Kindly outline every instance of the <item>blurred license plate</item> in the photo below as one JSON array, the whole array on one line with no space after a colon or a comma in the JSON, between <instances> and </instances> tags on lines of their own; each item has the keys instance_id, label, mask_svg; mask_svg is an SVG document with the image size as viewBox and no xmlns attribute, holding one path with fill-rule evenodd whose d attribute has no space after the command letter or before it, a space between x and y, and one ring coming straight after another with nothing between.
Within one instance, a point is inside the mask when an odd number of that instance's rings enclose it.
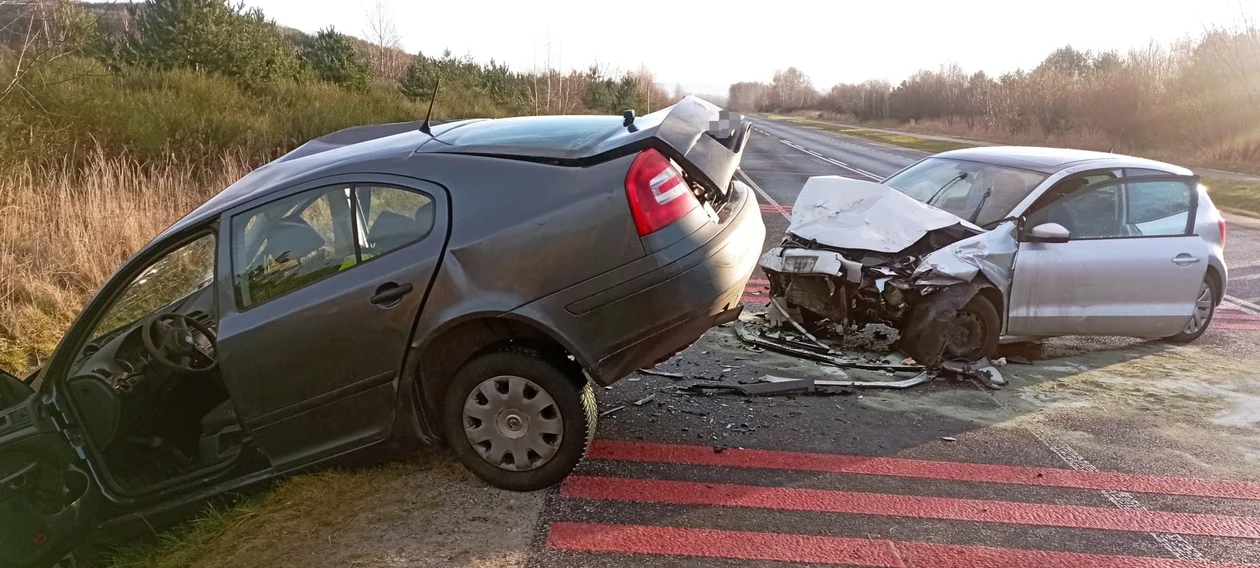
<instances>
[{"instance_id":1,"label":"blurred license plate","mask_svg":"<svg viewBox=\"0 0 1260 568\"><path fill-rule=\"evenodd\" d=\"M813 270L817 261L817 257L813 256L795 256L784 258L784 268L786 272L808 272Z\"/></svg>"}]
</instances>

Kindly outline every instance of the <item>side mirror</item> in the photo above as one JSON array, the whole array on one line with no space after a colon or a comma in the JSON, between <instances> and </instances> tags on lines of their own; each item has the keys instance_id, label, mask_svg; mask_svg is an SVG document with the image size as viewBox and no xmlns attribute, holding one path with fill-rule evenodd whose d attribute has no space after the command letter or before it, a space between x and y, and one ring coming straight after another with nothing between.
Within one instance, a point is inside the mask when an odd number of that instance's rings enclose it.
<instances>
[{"instance_id":1,"label":"side mirror","mask_svg":"<svg viewBox=\"0 0 1260 568\"><path fill-rule=\"evenodd\" d=\"M1070 233L1066 228L1057 223L1043 223L1033 228L1029 234L1026 240L1030 242L1055 243L1064 243L1069 241Z\"/></svg>"},{"instance_id":2,"label":"side mirror","mask_svg":"<svg viewBox=\"0 0 1260 568\"><path fill-rule=\"evenodd\" d=\"M0 408L7 408L25 400L35 393L34 389L17 377L0 369Z\"/></svg>"}]
</instances>

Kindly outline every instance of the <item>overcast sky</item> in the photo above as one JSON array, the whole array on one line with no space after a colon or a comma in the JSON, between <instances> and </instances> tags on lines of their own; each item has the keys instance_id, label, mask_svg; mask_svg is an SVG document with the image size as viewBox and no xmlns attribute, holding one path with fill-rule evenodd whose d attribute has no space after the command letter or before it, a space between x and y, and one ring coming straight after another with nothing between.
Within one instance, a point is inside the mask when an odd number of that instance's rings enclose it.
<instances>
[{"instance_id":1,"label":"overcast sky","mask_svg":"<svg viewBox=\"0 0 1260 568\"><path fill-rule=\"evenodd\" d=\"M1068 44L1081 49L1122 51L1200 34L1206 26L1236 24L1244 17L1258 19L1260 0L1059 0L1030 2L1018 0L852 1L839 0L735 2L639 0L631 2L601 2L597 0L515 1L483 0L383 0L397 23L406 51L438 54L445 48L483 60L494 58L522 70L545 64L550 41L552 62L581 69L594 62L625 71L647 65L661 83L681 83L688 91L724 94L731 81L769 80L775 70L795 64L811 77L816 87L873 79L898 81L916 70L956 61L968 71L983 70L992 74L1033 66L1053 49ZM281 24L311 32L330 25L345 33L363 37L372 0L360 3L337 0L245 0Z\"/></svg>"}]
</instances>

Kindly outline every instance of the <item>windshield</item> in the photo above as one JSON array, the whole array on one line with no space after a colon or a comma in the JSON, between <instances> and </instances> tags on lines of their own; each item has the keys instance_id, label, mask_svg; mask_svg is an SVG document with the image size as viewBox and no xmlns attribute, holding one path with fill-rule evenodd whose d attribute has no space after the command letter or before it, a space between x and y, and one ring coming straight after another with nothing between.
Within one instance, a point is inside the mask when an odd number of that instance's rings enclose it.
<instances>
[{"instance_id":1,"label":"windshield","mask_svg":"<svg viewBox=\"0 0 1260 568\"><path fill-rule=\"evenodd\" d=\"M982 163L942 158L928 158L888 179L884 183L917 200L934 206L982 226L1002 220L1048 176L1042 173Z\"/></svg>"},{"instance_id":2,"label":"windshield","mask_svg":"<svg viewBox=\"0 0 1260 568\"><path fill-rule=\"evenodd\" d=\"M213 280L215 241L213 235L207 235L170 253L153 263L128 285L116 302L112 305L89 336L93 340L128 326L138 320L210 284Z\"/></svg>"}]
</instances>

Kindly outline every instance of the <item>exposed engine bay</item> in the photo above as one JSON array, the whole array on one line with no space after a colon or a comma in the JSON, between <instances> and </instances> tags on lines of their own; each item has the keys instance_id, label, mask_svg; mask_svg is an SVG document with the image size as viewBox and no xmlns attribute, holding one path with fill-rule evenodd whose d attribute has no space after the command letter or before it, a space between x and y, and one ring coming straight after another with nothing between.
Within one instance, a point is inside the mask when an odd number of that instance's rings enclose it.
<instances>
[{"instance_id":1,"label":"exposed engine bay","mask_svg":"<svg viewBox=\"0 0 1260 568\"><path fill-rule=\"evenodd\" d=\"M976 360L988 355L996 344L1003 301L1009 291L1009 276L1015 252L1014 221L1007 221L988 232L946 211L923 204L888 186L860 180L830 176L809 178L794 206L791 223L781 245L768 251L759 263L769 277L771 297L788 312L782 315L810 326L828 322L840 331L882 323L901 331L898 349L930 367L952 359ZM984 294L993 309L965 310L978 294Z\"/></svg>"},{"instance_id":2,"label":"exposed engine bay","mask_svg":"<svg viewBox=\"0 0 1260 568\"><path fill-rule=\"evenodd\" d=\"M227 391L218 371L213 310L213 287L208 285L179 300L118 329L109 331L85 345L68 384L71 399L97 449L102 453L112 474L130 488L141 488L168 481L230 461L239 451L243 436Z\"/></svg>"}]
</instances>

